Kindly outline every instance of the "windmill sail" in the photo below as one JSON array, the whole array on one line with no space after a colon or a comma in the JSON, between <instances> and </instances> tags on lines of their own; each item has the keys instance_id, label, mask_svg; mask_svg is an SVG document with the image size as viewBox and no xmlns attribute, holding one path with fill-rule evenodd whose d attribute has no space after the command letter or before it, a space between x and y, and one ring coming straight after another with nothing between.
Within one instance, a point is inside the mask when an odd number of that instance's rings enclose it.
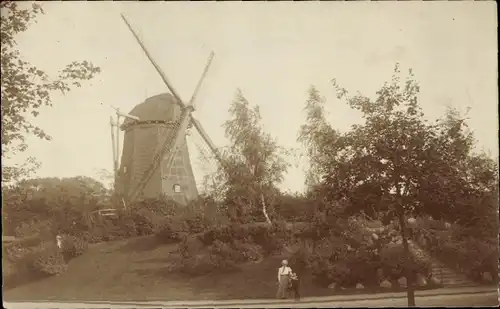
<instances>
[{"instance_id":1,"label":"windmill sail","mask_svg":"<svg viewBox=\"0 0 500 309\"><path fill-rule=\"evenodd\" d=\"M214 154L216 158L219 162L222 162L222 158L216 147L209 136L203 128L201 124L198 120L191 116L191 120L194 126L210 149Z\"/></svg>"},{"instance_id":2,"label":"windmill sail","mask_svg":"<svg viewBox=\"0 0 500 309\"><path fill-rule=\"evenodd\" d=\"M174 97L179 101L175 103L181 104L183 105L182 101L179 95L176 90L172 87L170 82L163 71L153 58L143 43L138 35L133 29L123 14L121 14L122 19L123 19L127 26L134 36L136 40L143 50L147 57L155 68L165 84ZM183 107L185 106L180 106Z\"/></svg>"}]
</instances>

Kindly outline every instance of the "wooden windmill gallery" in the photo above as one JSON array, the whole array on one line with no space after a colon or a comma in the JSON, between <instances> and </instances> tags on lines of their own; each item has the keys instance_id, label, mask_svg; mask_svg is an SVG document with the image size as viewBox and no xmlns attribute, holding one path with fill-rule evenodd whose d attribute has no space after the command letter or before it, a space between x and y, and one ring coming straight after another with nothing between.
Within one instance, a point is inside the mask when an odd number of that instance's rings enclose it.
<instances>
[{"instance_id":1,"label":"wooden windmill gallery","mask_svg":"<svg viewBox=\"0 0 500 309\"><path fill-rule=\"evenodd\" d=\"M125 205L132 203L141 198L155 197L164 194L180 204L185 204L198 196L198 192L186 142L186 133L189 128L194 127L219 161L220 157L216 148L198 120L193 117L192 113L195 109L194 103L213 58L213 51L210 55L206 66L191 98L187 103L182 100L162 70L153 59L137 34L123 15L121 16L146 55L162 79L170 93L159 94L148 98L136 106L127 115L117 110L117 122L112 124L112 133L114 157L115 183L115 190L121 202ZM119 159L119 129L124 133L121 161ZM120 116L124 118L123 123L119 123Z\"/></svg>"}]
</instances>

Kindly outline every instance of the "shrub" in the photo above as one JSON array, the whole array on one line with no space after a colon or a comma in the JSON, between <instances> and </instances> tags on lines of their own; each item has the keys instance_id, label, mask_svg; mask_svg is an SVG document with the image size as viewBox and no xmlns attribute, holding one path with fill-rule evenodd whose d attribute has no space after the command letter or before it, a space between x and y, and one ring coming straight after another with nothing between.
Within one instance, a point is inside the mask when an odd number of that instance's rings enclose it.
<instances>
[{"instance_id":1,"label":"shrub","mask_svg":"<svg viewBox=\"0 0 500 309\"><path fill-rule=\"evenodd\" d=\"M156 237L166 244L178 243L185 237L188 235L184 222L174 221L169 220L164 223L158 230L156 233Z\"/></svg>"},{"instance_id":2,"label":"shrub","mask_svg":"<svg viewBox=\"0 0 500 309\"><path fill-rule=\"evenodd\" d=\"M174 228L169 224L157 235L168 241L177 241L181 240L179 247L180 254L184 260L181 267L184 271L194 275L204 273L208 269L229 271L237 269L237 265L243 262L261 260L264 256L276 253L281 253L283 249L291 237L291 230L283 223L270 226L264 222L245 224L228 224L223 225L219 222L214 225L211 225L209 229L201 233L189 235L189 228L185 226ZM201 259L202 256L207 259L204 263ZM193 267L197 270L189 270L188 267Z\"/></svg>"},{"instance_id":3,"label":"shrub","mask_svg":"<svg viewBox=\"0 0 500 309\"><path fill-rule=\"evenodd\" d=\"M186 206L178 207L162 220L161 225L156 234L161 239L166 243L173 243L178 242L185 236L189 235L206 234L205 240L209 246L217 239L219 239L221 235L211 235L210 231L214 234L218 233L218 227L219 227L227 222L227 218L206 199L202 198L198 200L192 201Z\"/></svg>"},{"instance_id":4,"label":"shrub","mask_svg":"<svg viewBox=\"0 0 500 309\"><path fill-rule=\"evenodd\" d=\"M178 247L179 251L179 252L183 258L187 258L191 256L193 256L197 253L201 251L205 248L205 246L201 240L197 237L193 236L185 236L187 237L183 237L181 242Z\"/></svg>"},{"instance_id":5,"label":"shrub","mask_svg":"<svg viewBox=\"0 0 500 309\"><path fill-rule=\"evenodd\" d=\"M396 280L401 277L406 276L406 267L409 266L411 271L413 275L420 274L425 276L429 276L431 272L431 267L430 262L418 258L412 254L411 257L411 261L408 266L405 262L406 260L406 255L404 251L404 248L400 245L391 244L383 248L380 253L381 266L387 279L392 280Z\"/></svg>"},{"instance_id":6,"label":"shrub","mask_svg":"<svg viewBox=\"0 0 500 309\"><path fill-rule=\"evenodd\" d=\"M297 269L301 274L305 270L310 267L311 258L313 253L313 247L305 241L298 245L296 250L292 251L290 255L289 262L292 268L293 269Z\"/></svg>"},{"instance_id":7,"label":"shrub","mask_svg":"<svg viewBox=\"0 0 500 309\"><path fill-rule=\"evenodd\" d=\"M52 222L49 220L34 221L21 223L15 230L16 237L22 238L39 237L46 238L51 237L54 233L54 228Z\"/></svg>"},{"instance_id":8,"label":"shrub","mask_svg":"<svg viewBox=\"0 0 500 309\"><path fill-rule=\"evenodd\" d=\"M85 239L81 237L71 236L65 236L63 239L63 255L66 259L68 261L85 253L88 249L88 243Z\"/></svg>"},{"instance_id":9,"label":"shrub","mask_svg":"<svg viewBox=\"0 0 500 309\"><path fill-rule=\"evenodd\" d=\"M233 270L238 262L242 262L245 261L244 254L236 249L232 245L219 241L215 241L213 245L208 248L210 254L215 257L214 261L216 261L214 268L218 269L229 270Z\"/></svg>"},{"instance_id":10,"label":"shrub","mask_svg":"<svg viewBox=\"0 0 500 309\"><path fill-rule=\"evenodd\" d=\"M305 242L297 251L292 254L291 260L293 264L297 264L299 268L304 267L310 270L316 283L325 287L334 282L339 286L348 287L354 287L358 282L366 286L378 286L379 281L386 278L379 278L379 271L382 269L389 280L396 280L405 275L404 270L404 252L402 246L390 243L393 237L394 228L392 224L384 226L381 222L369 221L365 219L351 217L347 221L337 220L338 228L331 227L322 231L314 231L314 226L304 230L302 235L311 236L312 245ZM411 263L413 272L427 275L430 271L430 264L420 259L413 258ZM374 232L378 237L374 238Z\"/></svg>"},{"instance_id":11,"label":"shrub","mask_svg":"<svg viewBox=\"0 0 500 309\"><path fill-rule=\"evenodd\" d=\"M123 218L127 217L131 222L128 224L133 224L135 228L135 234L138 236L142 236L151 235L155 233L161 225L165 218L158 213L146 208L132 208Z\"/></svg>"},{"instance_id":12,"label":"shrub","mask_svg":"<svg viewBox=\"0 0 500 309\"><path fill-rule=\"evenodd\" d=\"M179 246L179 250L181 257L181 261L179 267L180 271L193 276L197 276L209 273L215 271L231 271L237 269L236 264L244 259L244 253L236 249L225 243L216 240L212 245L207 247L203 245L199 238L191 236L192 237L185 237Z\"/></svg>"},{"instance_id":13,"label":"shrub","mask_svg":"<svg viewBox=\"0 0 500 309\"><path fill-rule=\"evenodd\" d=\"M42 243L30 256L28 259L29 267L34 273L47 276L56 275L64 273L67 269L67 265L61 252L56 246L50 243Z\"/></svg>"},{"instance_id":14,"label":"shrub","mask_svg":"<svg viewBox=\"0 0 500 309\"><path fill-rule=\"evenodd\" d=\"M264 255L264 253L261 247L255 244L245 243L244 243L240 241L235 241L232 246L233 250L240 253L241 255L241 261L257 261L262 259Z\"/></svg>"},{"instance_id":15,"label":"shrub","mask_svg":"<svg viewBox=\"0 0 500 309\"><path fill-rule=\"evenodd\" d=\"M498 241L493 241L487 238L486 239L465 235L463 227L457 225L453 225L445 231L434 223L433 227L427 220L420 219L414 232L414 239L418 242L435 257L450 267L460 271L476 281L482 281L482 272L489 272L494 279L498 271Z\"/></svg>"}]
</instances>

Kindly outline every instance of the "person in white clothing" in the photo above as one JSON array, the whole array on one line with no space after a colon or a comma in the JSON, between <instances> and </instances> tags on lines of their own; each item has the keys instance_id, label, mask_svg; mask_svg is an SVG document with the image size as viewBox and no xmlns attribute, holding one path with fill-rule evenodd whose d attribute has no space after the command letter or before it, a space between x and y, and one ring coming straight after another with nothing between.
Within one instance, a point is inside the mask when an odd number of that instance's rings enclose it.
<instances>
[{"instance_id":1,"label":"person in white clothing","mask_svg":"<svg viewBox=\"0 0 500 309\"><path fill-rule=\"evenodd\" d=\"M58 249L62 249L62 245L63 239L61 235L57 235L56 238L56 244L58 248Z\"/></svg>"},{"instance_id":2,"label":"person in white clothing","mask_svg":"<svg viewBox=\"0 0 500 309\"><path fill-rule=\"evenodd\" d=\"M276 298L280 298L282 299L286 298L286 292L289 286L290 278L291 273L292 275L292 270L289 266L288 268L288 263L287 259L282 261L282 265L278 270L278 284L279 284L277 293Z\"/></svg>"}]
</instances>

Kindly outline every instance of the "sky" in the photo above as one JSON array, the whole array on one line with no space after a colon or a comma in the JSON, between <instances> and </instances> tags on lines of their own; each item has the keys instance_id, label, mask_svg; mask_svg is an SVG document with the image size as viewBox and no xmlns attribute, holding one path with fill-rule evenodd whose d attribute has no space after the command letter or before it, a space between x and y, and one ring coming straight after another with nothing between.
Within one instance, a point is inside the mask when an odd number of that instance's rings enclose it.
<instances>
[{"instance_id":1,"label":"sky","mask_svg":"<svg viewBox=\"0 0 500 309\"><path fill-rule=\"evenodd\" d=\"M149 2L47 2L43 4L45 12L26 32L18 36L18 46L24 58L53 76L69 62L88 59L103 70L96 78L65 95L54 94L52 108L44 108L34 121L53 137L51 142L28 138L29 150L12 160L20 163L27 156L35 156L43 164L35 176L42 177L68 177L80 175L98 178L98 169L112 170L112 153L109 119L114 113L109 104L127 112L148 97L168 91L121 18L120 13L125 15L183 99L189 100L211 51L216 54L198 97L194 114L217 146L227 145L222 125L229 116L228 109L238 87L252 105L260 105L264 129L272 134L283 147L301 147L296 141L299 127L306 119L303 110L310 85L315 85L327 100L328 118L334 128L344 131L361 120L360 115L335 98L330 82L333 78L350 91L372 96L391 76L395 63L399 62L402 70L412 69L421 87L420 102L429 120L443 115L448 104L464 112L470 106L468 125L475 132L477 147L498 156L497 36L495 3L491 1L479 2ZM197 145L208 152L200 137L193 133L188 142L197 180L215 169L214 160L201 160ZM307 160L295 161L281 186L282 190L303 191Z\"/></svg>"}]
</instances>

